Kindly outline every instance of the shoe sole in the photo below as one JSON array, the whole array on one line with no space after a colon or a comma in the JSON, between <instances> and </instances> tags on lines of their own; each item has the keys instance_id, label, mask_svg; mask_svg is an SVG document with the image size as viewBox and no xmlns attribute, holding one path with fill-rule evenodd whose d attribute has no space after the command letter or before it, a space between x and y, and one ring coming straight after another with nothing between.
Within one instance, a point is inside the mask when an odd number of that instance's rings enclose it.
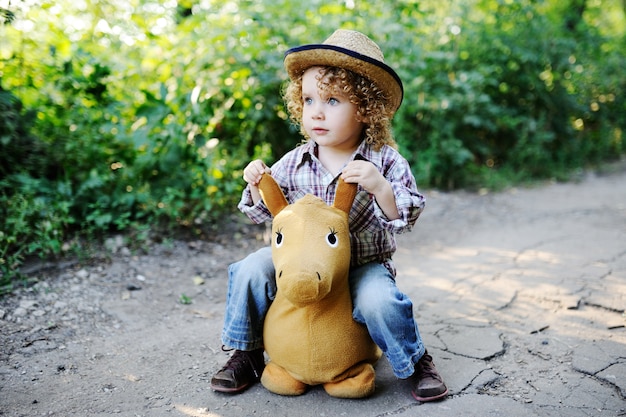
<instances>
[{"instance_id":1,"label":"shoe sole","mask_svg":"<svg viewBox=\"0 0 626 417\"><path fill-rule=\"evenodd\" d=\"M448 389L446 389L446 391L436 396L430 397L422 397L418 396L415 392L411 391L412 396L418 401L421 402L428 402L440 400L447 396L448 394Z\"/></svg>"},{"instance_id":2,"label":"shoe sole","mask_svg":"<svg viewBox=\"0 0 626 417\"><path fill-rule=\"evenodd\" d=\"M210 388L215 391L218 392L233 394L238 393L245 390L246 389L250 386L250 384L246 384L240 387L230 388L210 384Z\"/></svg>"}]
</instances>

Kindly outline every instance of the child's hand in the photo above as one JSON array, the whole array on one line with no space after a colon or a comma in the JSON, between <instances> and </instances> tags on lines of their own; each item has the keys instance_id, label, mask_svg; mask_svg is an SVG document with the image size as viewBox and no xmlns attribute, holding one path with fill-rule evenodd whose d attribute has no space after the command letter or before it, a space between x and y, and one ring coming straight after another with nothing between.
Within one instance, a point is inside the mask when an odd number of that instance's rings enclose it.
<instances>
[{"instance_id":1,"label":"child's hand","mask_svg":"<svg viewBox=\"0 0 626 417\"><path fill-rule=\"evenodd\" d=\"M342 172L341 176L345 182L357 183L370 194L374 195L377 202L382 211L389 220L400 219L400 214L396 205L395 197L391 183L379 172L375 165L368 161L360 160L355 160L348 163Z\"/></svg>"},{"instance_id":2,"label":"child's hand","mask_svg":"<svg viewBox=\"0 0 626 417\"><path fill-rule=\"evenodd\" d=\"M249 163L244 170L243 179L249 184L256 187L259 183L263 174L267 173L271 173L271 171L265 164L262 160L258 159Z\"/></svg>"},{"instance_id":3,"label":"child's hand","mask_svg":"<svg viewBox=\"0 0 626 417\"><path fill-rule=\"evenodd\" d=\"M358 183L365 190L371 194L377 195L383 188L387 186L387 181L383 175L378 170L375 165L368 161L360 160L356 160L349 162L343 170L341 176L345 182L352 183Z\"/></svg>"}]
</instances>

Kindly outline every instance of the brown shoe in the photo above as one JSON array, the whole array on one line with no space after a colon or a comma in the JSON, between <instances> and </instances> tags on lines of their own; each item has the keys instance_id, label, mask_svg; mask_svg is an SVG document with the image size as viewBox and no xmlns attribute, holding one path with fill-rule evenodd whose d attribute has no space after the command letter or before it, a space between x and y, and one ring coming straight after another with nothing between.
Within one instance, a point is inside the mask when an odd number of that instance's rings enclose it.
<instances>
[{"instance_id":1,"label":"brown shoe","mask_svg":"<svg viewBox=\"0 0 626 417\"><path fill-rule=\"evenodd\" d=\"M412 389L412 394L415 399L421 402L433 401L442 399L448 394L448 390L441 377L436 369L431 356L427 353L425 353L415 366L415 374L411 377Z\"/></svg>"},{"instance_id":2,"label":"brown shoe","mask_svg":"<svg viewBox=\"0 0 626 417\"><path fill-rule=\"evenodd\" d=\"M265 362L263 354L263 349L255 349L257 350L247 351L235 350L225 366L217 372L211 380L210 387L216 391L228 393L237 393L242 391L259 380L265 366Z\"/></svg>"}]
</instances>

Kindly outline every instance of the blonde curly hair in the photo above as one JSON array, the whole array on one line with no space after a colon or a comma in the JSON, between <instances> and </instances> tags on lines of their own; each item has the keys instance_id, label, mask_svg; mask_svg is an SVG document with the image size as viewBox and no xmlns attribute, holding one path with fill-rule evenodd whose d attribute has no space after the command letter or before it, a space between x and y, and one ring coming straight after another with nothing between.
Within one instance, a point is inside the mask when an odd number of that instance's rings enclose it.
<instances>
[{"instance_id":1,"label":"blonde curly hair","mask_svg":"<svg viewBox=\"0 0 626 417\"><path fill-rule=\"evenodd\" d=\"M348 97L351 103L357 106L356 119L364 123L363 140L377 151L385 144L397 149L397 145L392 135L391 124L393 113L386 105L387 101L383 91L366 78L346 69L335 67L320 67L320 73L317 77L318 81L318 87L323 94L330 95L338 92ZM302 135L308 140L310 139L304 129L302 121L303 110L302 87L302 73L297 77L291 78L283 90L283 95L290 118L299 128Z\"/></svg>"}]
</instances>

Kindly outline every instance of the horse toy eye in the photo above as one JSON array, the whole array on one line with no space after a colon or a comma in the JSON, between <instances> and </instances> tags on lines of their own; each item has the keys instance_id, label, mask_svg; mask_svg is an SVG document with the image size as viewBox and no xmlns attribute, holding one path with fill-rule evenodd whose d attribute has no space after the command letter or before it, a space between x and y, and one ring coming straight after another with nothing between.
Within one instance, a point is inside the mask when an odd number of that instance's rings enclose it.
<instances>
[{"instance_id":1,"label":"horse toy eye","mask_svg":"<svg viewBox=\"0 0 626 417\"><path fill-rule=\"evenodd\" d=\"M279 229L276 233L275 242L275 246L278 248L282 246L284 240L282 232Z\"/></svg>"},{"instance_id":2,"label":"horse toy eye","mask_svg":"<svg viewBox=\"0 0 626 417\"><path fill-rule=\"evenodd\" d=\"M327 243L328 243L330 247L337 247L338 243L337 233L336 231L331 229L331 230L326 236Z\"/></svg>"}]
</instances>

